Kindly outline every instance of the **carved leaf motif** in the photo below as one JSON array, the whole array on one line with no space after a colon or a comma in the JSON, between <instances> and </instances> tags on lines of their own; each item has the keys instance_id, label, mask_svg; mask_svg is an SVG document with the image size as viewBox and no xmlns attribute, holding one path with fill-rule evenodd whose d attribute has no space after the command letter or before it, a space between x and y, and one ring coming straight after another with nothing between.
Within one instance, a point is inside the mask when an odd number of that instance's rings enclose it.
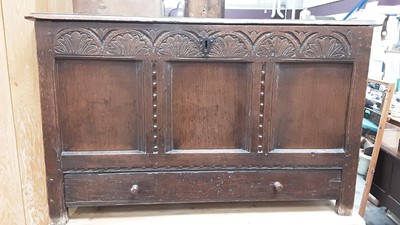
<instances>
[{"instance_id":1,"label":"carved leaf motif","mask_svg":"<svg viewBox=\"0 0 400 225\"><path fill-rule=\"evenodd\" d=\"M55 52L61 54L95 54L99 51L99 47L94 39L89 35L83 32L75 31L68 33L62 35L57 39L55 48Z\"/></svg>"},{"instance_id":2,"label":"carved leaf motif","mask_svg":"<svg viewBox=\"0 0 400 225\"><path fill-rule=\"evenodd\" d=\"M314 58L340 58L345 57L345 53L343 44L335 38L333 37L329 37L325 36L316 39L308 45L305 54L307 57Z\"/></svg>"},{"instance_id":3,"label":"carved leaf motif","mask_svg":"<svg viewBox=\"0 0 400 225\"><path fill-rule=\"evenodd\" d=\"M254 42L257 38L259 36L260 32L256 30L252 30L254 31L244 31L244 32L246 35L248 37Z\"/></svg>"},{"instance_id":4,"label":"carved leaf motif","mask_svg":"<svg viewBox=\"0 0 400 225\"><path fill-rule=\"evenodd\" d=\"M148 33L147 34L152 38L153 41L157 35L157 33L160 31L153 29L144 30Z\"/></svg>"},{"instance_id":5,"label":"carved leaf motif","mask_svg":"<svg viewBox=\"0 0 400 225\"><path fill-rule=\"evenodd\" d=\"M160 45L158 52L159 55L167 55L177 57L181 56L190 57L197 56L201 53L200 52L196 43L188 38L188 37L182 35L176 34L176 35L166 38Z\"/></svg>"},{"instance_id":6,"label":"carved leaf motif","mask_svg":"<svg viewBox=\"0 0 400 225\"><path fill-rule=\"evenodd\" d=\"M106 28L88 28L97 35L100 40L103 40L106 35L111 31L113 30Z\"/></svg>"},{"instance_id":7,"label":"carved leaf motif","mask_svg":"<svg viewBox=\"0 0 400 225\"><path fill-rule=\"evenodd\" d=\"M294 31L294 33L291 33L295 35L297 39L301 42L303 42L308 35L309 37L309 32L307 31Z\"/></svg>"},{"instance_id":8,"label":"carved leaf motif","mask_svg":"<svg viewBox=\"0 0 400 225\"><path fill-rule=\"evenodd\" d=\"M210 51L209 55L211 56L226 57L243 57L247 55L248 54L248 50L246 46L240 39L236 37L231 35L228 35L223 37L219 37L215 39Z\"/></svg>"},{"instance_id":9,"label":"carved leaf motif","mask_svg":"<svg viewBox=\"0 0 400 225\"><path fill-rule=\"evenodd\" d=\"M199 36L206 37L210 36L213 32L212 30L196 30Z\"/></svg>"},{"instance_id":10,"label":"carved leaf motif","mask_svg":"<svg viewBox=\"0 0 400 225\"><path fill-rule=\"evenodd\" d=\"M260 43L259 47L256 52L257 56L261 56L280 57L294 57L296 52L296 49L293 43L286 38L281 36L274 36L266 39Z\"/></svg>"},{"instance_id":11,"label":"carved leaf motif","mask_svg":"<svg viewBox=\"0 0 400 225\"><path fill-rule=\"evenodd\" d=\"M148 55L150 50L149 46L148 45L139 35L135 35L128 33L124 33L126 34L121 34L116 36L111 39L110 43L106 48L108 53L115 55Z\"/></svg>"}]
</instances>

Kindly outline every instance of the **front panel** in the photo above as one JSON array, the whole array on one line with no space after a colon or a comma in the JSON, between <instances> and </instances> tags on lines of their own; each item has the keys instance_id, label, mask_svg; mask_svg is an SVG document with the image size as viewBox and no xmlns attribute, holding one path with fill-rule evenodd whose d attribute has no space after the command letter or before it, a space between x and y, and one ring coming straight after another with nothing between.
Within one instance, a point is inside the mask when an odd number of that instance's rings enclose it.
<instances>
[{"instance_id":1,"label":"front panel","mask_svg":"<svg viewBox=\"0 0 400 225\"><path fill-rule=\"evenodd\" d=\"M102 60L68 59L57 60L58 95L59 103L58 111L63 151L84 151L107 150L137 150L141 149L140 142L140 138L143 132L143 127L141 123L141 118L143 118L143 111L140 79L142 72L140 68L140 63L132 61Z\"/></svg>"},{"instance_id":2,"label":"front panel","mask_svg":"<svg viewBox=\"0 0 400 225\"><path fill-rule=\"evenodd\" d=\"M171 95L171 109L172 149L176 150L201 149L212 149L216 154L219 150L228 149L246 149L245 143L247 134L246 129L248 121L247 111L249 107L247 88L247 83L251 74L248 73L247 64L243 63L189 62L175 62L169 64L170 68L170 75L171 83L170 87Z\"/></svg>"},{"instance_id":3,"label":"front panel","mask_svg":"<svg viewBox=\"0 0 400 225\"><path fill-rule=\"evenodd\" d=\"M277 63L275 66L274 86L273 95L274 96L272 125L273 135L273 148L280 149L343 149L345 144L346 132L346 125L348 113L352 70L353 65L350 63Z\"/></svg>"}]
</instances>

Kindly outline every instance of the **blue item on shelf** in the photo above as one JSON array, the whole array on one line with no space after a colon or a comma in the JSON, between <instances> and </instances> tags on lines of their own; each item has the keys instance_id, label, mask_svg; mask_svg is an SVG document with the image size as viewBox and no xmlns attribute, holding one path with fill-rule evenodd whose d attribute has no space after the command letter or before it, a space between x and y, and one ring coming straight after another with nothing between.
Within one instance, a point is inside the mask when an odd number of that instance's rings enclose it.
<instances>
[{"instance_id":1,"label":"blue item on shelf","mask_svg":"<svg viewBox=\"0 0 400 225\"><path fill-rule=\"evenodd\" d=\"M369 119L363 118L362 124L362 128L367 129L369 129L373 131L377 132L378 128L378 126L376 125L371 121Z\"/></svg>"}]
</instances>

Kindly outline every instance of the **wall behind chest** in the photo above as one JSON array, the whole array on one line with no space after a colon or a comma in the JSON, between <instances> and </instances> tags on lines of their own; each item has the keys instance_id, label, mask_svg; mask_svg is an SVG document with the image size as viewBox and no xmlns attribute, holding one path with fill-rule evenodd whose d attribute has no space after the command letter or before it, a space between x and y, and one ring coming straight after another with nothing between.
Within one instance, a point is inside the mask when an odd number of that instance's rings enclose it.
<instances>
[{"instance_id":1,"label":"wall behind chest","mask_svg":"<svg viewBox=\"0 0 400 225\"><path fill-rule=\"evenodd\" d=\"M39 97L38 85L39 87L34 29L34 23L23 18L31 12L72 12L72 1L64 0L53 1L49 0L42 0L26 1L20 0L14 1L0 0L0 7L0 116L0 181L0 212L1 224L15 225L35 224L40 225L49 223L45 177L45 172Z\"/></svg>"}]
</instances>

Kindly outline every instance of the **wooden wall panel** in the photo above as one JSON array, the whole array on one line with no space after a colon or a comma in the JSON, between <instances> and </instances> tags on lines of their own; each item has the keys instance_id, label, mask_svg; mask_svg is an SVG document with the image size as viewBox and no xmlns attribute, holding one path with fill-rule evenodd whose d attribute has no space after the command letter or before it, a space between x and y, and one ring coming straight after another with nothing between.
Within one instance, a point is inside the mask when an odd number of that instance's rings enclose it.
<instances>
[{"instance_id":1,"label":"wooden wall panel","mask_svg":"<svg viewBox=\"0 0 400 225\"><path fill-rule=\"evenodd\" d=\"M76 13L90 14L103 15L113 15L134 16L157 17L161 17L163 14L163 10L161 0L98 0L70 0L73 1L73 11Z\"/></svg>"},{"instance_id":2,"label":"wooden wall panel","mask_svg":"<svg viewBox=\"0 0 400 225\"><path fill-rule=\"evenodd\" d=\"M8 68L6 56L6 50L4 33L2 5L0 1L0 55L0 133L0 213L1 223L12 225L26 224L25 223L22 194L20 177L20 173L18 169L18 158L16 145L14 124L8 73Z\"/></svg>"},{"instance_id":3,"label":"wooden wall panel","mask_svg":"<svg viewBox=\"0 0 400 225\"><path fill-rule=\"evenodd\" d=\"M48 224L49 222L47 213L48 209L46 201L47 195L45 185L45 174L41 125L38 83L38 75L36 55L36 46L34 43L34 38L33 23L24 19L25 15L38 9L47 9L47 2L43 1L12 1L2 0L3 9L4 27L10 83L16 140L19 164L26 224Z\"/></svg>"},{"instance_id":4,"label":"wooden wall panel","mask_svg":"<svg viewBox=\"0 0 400 225\"><path fill-rule=\"evenodd\" d=\"M73 11L73 0L47 0L48 8L49 9L43 11L58 13L72 13ZM36 10L36 12L42 12L37 10ZM39 0L35 0L37 1Z\"/></svg>"},{"instance_id":5,"label":"wooden wall panel","mask_svg":"<svg viewBox=\"0 0 400 225\"><path fill-rule=\"evenodd\" d=\"M0 122L1 126L0 131L2 137L0 141L0 170L1 177L0 212L1 224L36 225L49 224L44 161L38 83L38 75L34 29L34 22L23 19L25 15L34 12L72 12L72 1L64 0L60 1L42 0L29 1L19 0L13 1L1 0L2 11L2 17L0 31L0 52L5 54L0 56Z\"/></svg>"}]
</instances>

